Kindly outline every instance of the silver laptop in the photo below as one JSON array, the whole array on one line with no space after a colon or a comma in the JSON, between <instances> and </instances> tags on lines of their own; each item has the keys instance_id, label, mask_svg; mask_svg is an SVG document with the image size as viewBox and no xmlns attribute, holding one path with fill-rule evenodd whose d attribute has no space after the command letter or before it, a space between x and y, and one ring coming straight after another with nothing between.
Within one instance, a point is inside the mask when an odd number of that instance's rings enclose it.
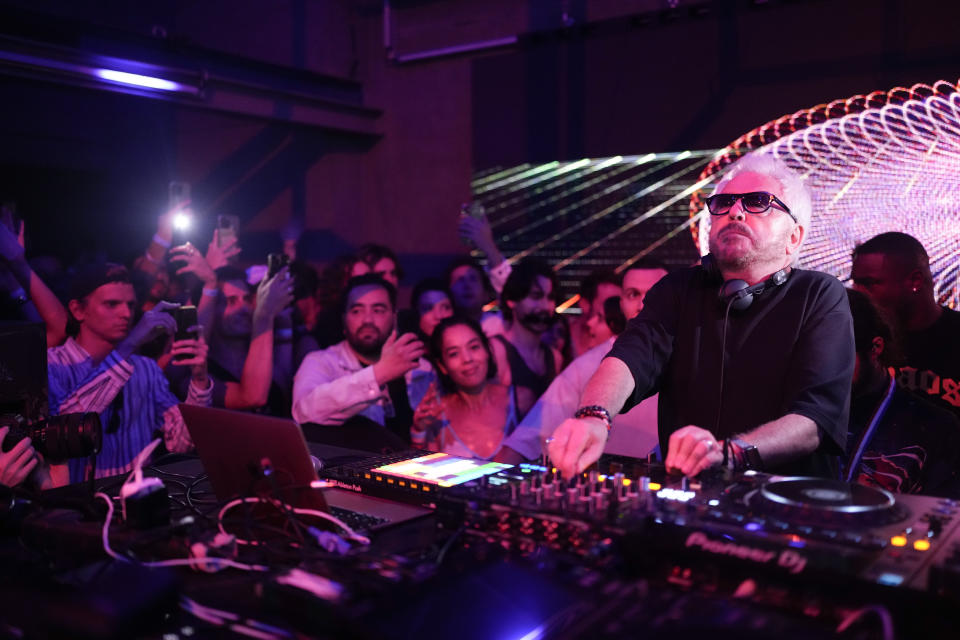
<instances>
[{"instance_id":1,"label":"silver laptop","mask_svg":"<svg viewBox=\"0 0 960 640\"><path fill-rule=\"evenodd\" d=\"M432 510L419 506L400 503L325 485L319 478L301 429L294 421L256 414L180 404L180 410L216 497L225 501L236 497L263 494L280 497L283 501L294 506L324 511L344 520L355 529L374 533L388 527L432 514Z\"/></svg>"}]
</instances>

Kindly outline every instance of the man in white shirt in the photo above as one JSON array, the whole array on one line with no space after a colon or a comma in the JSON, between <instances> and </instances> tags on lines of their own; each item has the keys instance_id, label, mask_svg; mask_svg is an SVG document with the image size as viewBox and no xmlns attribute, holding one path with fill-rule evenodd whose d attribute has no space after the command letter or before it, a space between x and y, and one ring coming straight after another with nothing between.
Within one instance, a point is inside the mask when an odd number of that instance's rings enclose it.
<instances>
[{"instance_id":1,"label":"man in white shirt","mask_svg":"<svg viewBox=\"0 0 960 640\"><path fill-rule=\"evenodd\" d=\"M422 357L425 352L424 344L412 333L396 336L396 291L393 286L374 273L350 279L344 294L343 316L345 340L324 350L312 352L305 357L294 379L292 416L299 424L312 423L327 425L341 425L357 415L383 426L408 443L412 412L435 377L433 370Z\"/></svg>"}]
</instances>

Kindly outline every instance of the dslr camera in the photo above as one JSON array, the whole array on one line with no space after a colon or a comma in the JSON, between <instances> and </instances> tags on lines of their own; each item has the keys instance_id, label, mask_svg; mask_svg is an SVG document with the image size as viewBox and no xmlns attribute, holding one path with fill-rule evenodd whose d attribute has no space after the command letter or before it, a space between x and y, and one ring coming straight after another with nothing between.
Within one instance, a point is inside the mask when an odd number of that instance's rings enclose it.
<instances>
[{"instance_id":1,"label":"dslr camera","mask_svg":"<svg viewBox=\"0 0 960 640\"><path fill-rule=\"evenodd\" d=\"M0 450L7 452L23 439L29 436L33 446L48 462L61 463L70 458L80 458L99 453L102 443L102 430L99 415L93 412L58 415L30 424L22 415L15 413L0 414L0 427L9 427L9 431L0 446Z\"/></svg>"},{"instance_id":2,"label":"dslr camera","mask_svg":"<svg viewBox=\"0 0 960 640\"><path fill-rule=\"evenodd\" d=\"M87 457L100 452L102 441L102 431L99 415L95 413L79 413L48 417L48 381L45 326L41 323L0 323L0 427L10 427L0 445L0 450L7 452L25 437L30 437L34 448L49 461L58 463L70 458Z\"/></svg>"}]
</instances>

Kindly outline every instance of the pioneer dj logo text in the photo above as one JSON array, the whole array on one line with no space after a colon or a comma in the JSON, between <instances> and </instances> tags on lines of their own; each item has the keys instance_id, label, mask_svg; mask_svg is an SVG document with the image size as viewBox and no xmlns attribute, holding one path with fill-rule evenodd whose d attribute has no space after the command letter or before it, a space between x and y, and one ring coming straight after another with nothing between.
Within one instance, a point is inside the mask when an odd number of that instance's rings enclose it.
<instances>
[{"instance_id":1,"label":"pioneer dj logo text","mask_svg":"<svg viewBox=\"0 0 960 640\"><path fill-rule=\"evenodd\" d=\"M794 574L800 574L805 568L808 561L805 557L793 550L787 549L776 552L726 541L712 540L701 532L693 532L688 537L685 544L686 547L698 547L702 550L712 554L728 556L763 564L773 563Z\"/></svg>"}]
</instances>

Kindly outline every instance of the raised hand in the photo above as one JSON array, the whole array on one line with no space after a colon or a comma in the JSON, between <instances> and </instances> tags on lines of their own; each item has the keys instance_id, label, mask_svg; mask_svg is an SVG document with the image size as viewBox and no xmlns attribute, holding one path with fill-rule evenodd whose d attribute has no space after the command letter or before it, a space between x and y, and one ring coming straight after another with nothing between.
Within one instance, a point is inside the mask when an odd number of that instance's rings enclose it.
<instances>
[{"instance_id":1,"label":"raised hand","mask_svg":"<svg viewBox=\"0 0 960 640\"><path fill-rule=\"evenodd\" d=\"M196 325L188 329L197 337L192 339L177 340L172 343L170 354L174 364L191 367L192 378L199 383L205 383L208 377L207 370L207 359L209 348L204 339L201 325Z\"/></svg>"},{"instance_id":2,"label":"raised hand","mask_svg":"<svg viewBox=\"0 0 960 640\"><path fill-rule=\"evenodd\" d=\"M285 266L272 277L263 279L258 286L254 314L254 323L255 331L259 323L271 321L286 309L293 301L294 280L289 271L289 267Z\"/></svg>"},{"instance_id":3,"label":"raised hand","mask_svg":"<svg viewBox=\"0 0 960 640\"><path fill-rule=\"evenodd\" d=\"M407 333L397 337L396 330L389 335L381 350L380 359L373 366L375 376L378 383L382 385L403 375L417 366L420 357L424 355L425 348L421 340L414 333Z\"/></svg>"},{"instance_id":4,"label":"raised hand","mask_svg":"<svg viewBox=\"0 0 960 640\"><path fill-rule=\"evenodd\" d=\"M176 322L172 315L165 311L177 308L177 304L161 301L152 309L146 312L141 319L133 328L127 336L116 348L119 354L124 358L128 357L144 344L165 333L172 336L176 331Z\"/></svg>"},{"instance_id":5,"label":"raised hand","mask_svg":"<svg viewBox=\"0 0 960 640\"><path fill-rule=\"evenodd\" d=\"M216 276L213 270L201 252L189 242L182 245L170 249L171 261L181 262L184 265L177 269L176 274L181 275L187 273L192 273L198 277L202 282L204 287L212 289L216 287Z\"/></svg>"},{"instance_id":6,"label":"raised hand","mask_svg":"<svg viewBox=\"0 0 960 640\"><path fill-rule=\"evenodd\" d=\"M414 411L413 422L413 430L419 432L426 432L437 429L442 422L442 418L444 411L442 403L436 389L436 382L433 382Z\"/></svg>"},{"instance_id":7,"label":"raised hand","mask_svg":"<svg viewBox=\"0 0 960 640\"><path fill-rule=\"evenodd\" d=\"M157 228L156 235L168 243L172 240L174 227L173 222L176 215L181 212L182 207L178 208L170 209L157 217Z\"/></svg>"},{"instance_id":8,"label":"raised hand","mask_svg":"<svg viewBox=\"0 0 960 640\"><path fill-rule=\"evenodd\" d=\"M496 250L496 246L490 224L488 220L485 216L479 219L466 215L461 215L458 224L458 233L462 240L468 242L486 254L490 254Z\"/></svg>"},{"instance_id":9,"label":"raised hand","mask_svg":"<svg viewBox=\"0 0 960 640\"><path fill-rule=\"evenodd\" d=\"M227 265L231 259L241 253L241 249L236 238L232 238L226 245L220 247L219 238L219 229L215 229L213 233L213 238L207 249L206 257L206 261L211 269L214 270Z\"/></svg>"}]
</instances>

